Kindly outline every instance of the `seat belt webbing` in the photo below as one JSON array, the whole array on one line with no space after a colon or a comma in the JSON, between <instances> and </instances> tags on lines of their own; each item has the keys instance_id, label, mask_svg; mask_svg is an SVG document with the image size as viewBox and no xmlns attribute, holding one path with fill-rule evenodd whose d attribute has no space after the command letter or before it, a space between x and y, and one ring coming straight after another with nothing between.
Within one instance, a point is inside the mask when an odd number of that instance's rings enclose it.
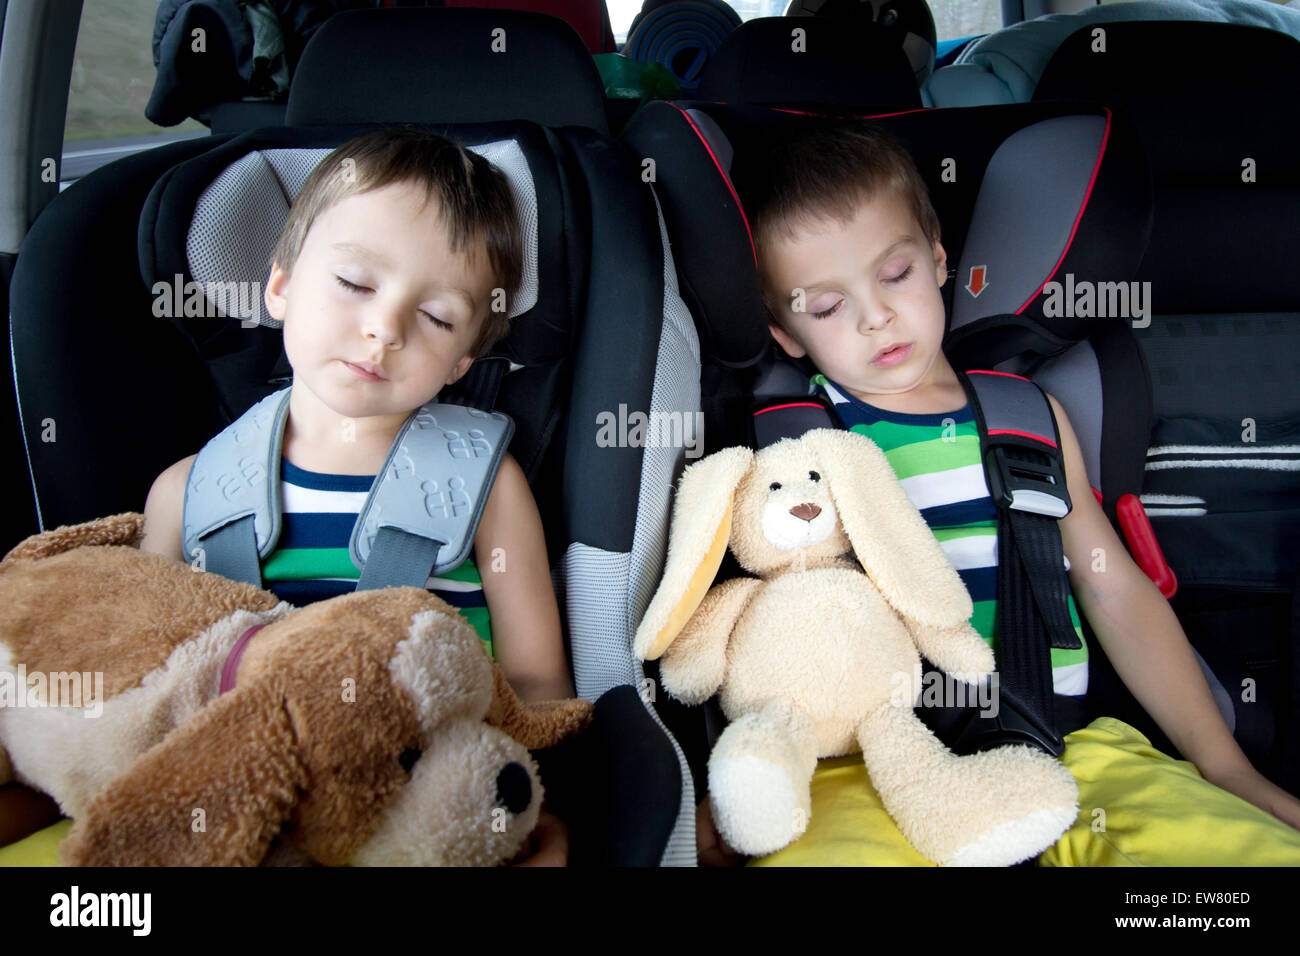
<instances>
[{"instance_id":1,"label":"seat belt webbing","mask_svg":"<svg viewBox=\"0 0 1300 956\"><path fill-rule=\"evenodd\" d=\"M432 539L421 537L391 526L381 526L361 573L356 590L379 589L392 586L410 586L424 589L435 565L442 543Z\"/></svg>"},{"instance_id":2,"label":"seat belt webbing","mask_svg":"<svg viewBox=\"0 0 1300 956\"><path fill-rule=\"evenodd\" d=\"M202 570L219 574L232 580L250 583L259 588L263 587L254 525L255 515L248 514L217 529L200 540L199 547L202 552ZM190 560L196 556L189 555Z\"/></svg>"}]
</instances>

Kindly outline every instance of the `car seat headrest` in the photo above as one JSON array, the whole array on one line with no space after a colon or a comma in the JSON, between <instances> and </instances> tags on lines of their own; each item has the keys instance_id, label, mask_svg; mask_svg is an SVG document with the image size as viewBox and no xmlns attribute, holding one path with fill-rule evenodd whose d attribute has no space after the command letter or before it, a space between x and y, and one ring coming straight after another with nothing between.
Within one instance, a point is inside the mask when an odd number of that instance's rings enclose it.
<instances>
[{"instance_id":1,"label":"car seat headrest","mask_svg":"<svg viewBox=\"0 0 1300 956\"><path fill-rule=\"evenodd\" d=\"M212 307L224 305L215 300L234 282L265 281L271 255L291 205L312 169L332 150L327 148L277 148L252 150L221 172L199 196L185 243L190 276L202 286ZM528 164L517 142L509 140L477 145L466 145L501 169L510 183L520 222L523 257L521 283L509 310L512 319L529 311L536 304L538 291L538 217L537 200ZM284 324L267 315L261 295L255 295L250 303L241 299L238 309L222 308L228 316L277 329Z\"/></svg>"},{"instance_id":2,"label":"car seat headrest","mask_svg":"<svg viewBox=\"0 0 1300 956\"><path fill-rule=\"evenodd\" d=\"M906 55L891 32L876 27L869 20L810 17L768 17L750 20L728 35L708 63L700 82L698 99L725 103L812 110L850 109L860 111L902 110L922 107L921 93Z\"/></svg>"},{"instance_id":3,"label":"car seat headrest","mask_svg":"<svg viewBox=\"0 0 1300 956\"><path fill-rule=\"evenodd\" d=\"M1111 283L1133 279L1151 227L1151 185L1134 131L1102 107L1059 104L1026 104L954 110L921 110L870 117L896 135L915 160L942 225L941 239L955 275L941 289L955 330L983 317L1015 312L1047 326L1064 346L1090 335L1097 315L1045 315L1044 284L1067 278ZM656 184L674 239L683 297L695 318L703 351L709 360L731 367L756 363L768 345L767 316L757 279L751 224L742 205L770 169L765 157L776 142L815 124L840 122L843 118L813 117L778 110L708 104L648 103L626 128L625 137L633 149L656 160ZM976 266L983 280L970 280Z\"/></svg>"},{"instance_id":4,"label":"car seat headrest","mask_svg":"<svg viewBox=\"0 0 1300 956\"><path fill-rule=\"evenodd\" d=\"M933 16L926 0L792 0L786 9L785 17L853 18L874 24L877 30L886 32L905 53L912 68L918 87L924 84L934 68L937 46L937 34Z\"/></svg>"},{"instance_id":5,"label":"car seat headrest","mask_svg":"<svg viewBox=\"0 0 1300 956\"><path fill-rule=\"evenodd\" d=\"M592 59L574 30L558 18L528 11L460 8L402 8L346 11L330 18L317 30L305 48L290 88L285 124L293 127L363 123L464 123L520 119L546 126L578 125L608 133L602 82ZM345 70L346 82L340 82L340 69Z\"/></svg>"},{"instance_id":6,"label":"car seat headrest","mask_svg":"<svg viewBox=\"0 0 1300 956\"><path fill-rule=\"evenodd\" d=\"M1255 26L1204 22L1134 21L1091 25L1071 34L1054 53L1035 88L1034 101L1076 99L1101 103L1126 113L1135 123L1156 181L1190 182L1223 172L1240 174L1244 157L1253 158L1261 170L1271 165L1272 182L1283 168L1293 186L1296 180L1295 156L1300 155L1300 131L1279 112L1278 105L1300 88L1300 43L1292 36Z\"/></svg>"}]
</instances>

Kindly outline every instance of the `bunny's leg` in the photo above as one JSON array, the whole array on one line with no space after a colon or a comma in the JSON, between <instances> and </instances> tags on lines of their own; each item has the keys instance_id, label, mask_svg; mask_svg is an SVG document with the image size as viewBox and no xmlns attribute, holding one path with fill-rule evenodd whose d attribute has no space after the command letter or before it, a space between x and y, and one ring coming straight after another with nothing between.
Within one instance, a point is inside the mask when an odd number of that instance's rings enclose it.
<instances>
[{"instance_id":1,"label":"bunny's leg","mask_svg":"<svg viewBox=\"0 0 1300 956\"><path fill-rule=\"evenodd\" d=\"M789 844L805 831L811 809L810 782L816 763L816 741L811 721L802 713L785 702L770 702L758 711L747 713L731 723L718 740L709 761L709 787L715 824L727 843L744 854L754 856L767 855Z\"/></svg>"},{"instance_id":2,"label":"bunny's leg","mask_svg":"<svg viewBox=\"0 0 1300 956\"><path fill-rule=\"evenodd\" d=\"M860 724L858 736L869 775L887 810L918 852L941 865L1008 865L1033 857L1054 843L1077 817L1077 786L1069 770L1058 761L1029 747L1009 746L965 757L954 756L915 715L911 708L884 705Z\"/></svg>"}]
</instances>

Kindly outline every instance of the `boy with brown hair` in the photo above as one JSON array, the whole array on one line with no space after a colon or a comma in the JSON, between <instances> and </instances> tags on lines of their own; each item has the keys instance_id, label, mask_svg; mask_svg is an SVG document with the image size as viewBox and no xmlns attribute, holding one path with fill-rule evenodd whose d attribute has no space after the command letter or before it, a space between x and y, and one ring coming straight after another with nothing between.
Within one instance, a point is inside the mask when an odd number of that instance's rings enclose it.
<instances>
[{"instance_id":1,"label":"boy with brown hair","mask_svg":"<svg viewBox=\"0 0 1300 956\"><path fill-rule=\"evenodd\" d=\"M822 125L776 146L736 174L752 232L771 335L787 354L817 367L812 386L830 399L843 424L880 444L973 595L972 625L992 643L997 592L979 593L996 582L996 507L989 495L972 411L963 385L941 350L946 316L940 288L949 276L947 258L924 182L907 152L885 129L868 121ZM1256 772L1224 723L1180 625L1164 597L1129 557L1091 491L1078 443L1064 410L1048 395L1058 425L1072 511L1058 522L1074 598L1127 687L1193 766L1158 753L1136 730L1113 718L1101 718L1067 736L1063 760L1079 780L1080 819L1040 860L1047 864L1142 862L1168 865L1300 863L1300 802ZM806 836L763 864L923 863L886 816L858 761L824 761L813 782L813 811ZM1087 645L1080 651L1052 649L1055 693L1079 698L1087 689ZM701 859L706 862L734 862L713 828L705 802L699 815ZM1096 807L1105 809L1109 822L1100 834L1094 828ZM1110 557L1104 571L1094 570L1096 548Z\"/></svg>"},{"instance_id":2,"label":"boy with brown hair","mask_svg":"<svg viewBox=\"0 0 1300 956\"><path fill-rule=\"evenodd\" d=\"M522 252L515 206L507 177L479 154L429 132L388 127L341 145L316 166L295 199L273 254L263 300L270 317L283 322L284 348L294 372L282 448L283 528L275 550L262 561L264 586L297 605L353 590L359 575L348 554L349 537L360 506L409 416L459 378L508 331L509 304L521 280ZM492 484L474 537L473 558L429 581L427 587L457 607L480 633L516 691L528 702L574 696L540 518L522 469L507 452ZM166 468L149 491L143 549L184 561L181 527L187 480L195 455ZM552 824L543 833L544 846L529 862L564 862L564 828Z\"/></svg>"}]
</instances>

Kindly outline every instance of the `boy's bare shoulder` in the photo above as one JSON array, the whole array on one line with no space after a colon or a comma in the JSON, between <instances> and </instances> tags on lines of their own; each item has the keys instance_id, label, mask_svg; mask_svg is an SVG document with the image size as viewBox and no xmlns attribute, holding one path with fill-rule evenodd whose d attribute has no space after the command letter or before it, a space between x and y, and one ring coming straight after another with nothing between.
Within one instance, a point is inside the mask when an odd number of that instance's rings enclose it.
<instances>
[{"instance_id":1,"label":"boy's bare shoulder","mask_svg":"<svg viewBox=\"0 0 1300 956\"><path fill-rule=\"evenodd\" d=\"M191 455L171 465L156 478L149 492L144 509L145 523L141 550L164 555L179 561L185 561L182 542L183 510L186 484L191 466L197 455Z\"/></svg>"}]
</instances>

